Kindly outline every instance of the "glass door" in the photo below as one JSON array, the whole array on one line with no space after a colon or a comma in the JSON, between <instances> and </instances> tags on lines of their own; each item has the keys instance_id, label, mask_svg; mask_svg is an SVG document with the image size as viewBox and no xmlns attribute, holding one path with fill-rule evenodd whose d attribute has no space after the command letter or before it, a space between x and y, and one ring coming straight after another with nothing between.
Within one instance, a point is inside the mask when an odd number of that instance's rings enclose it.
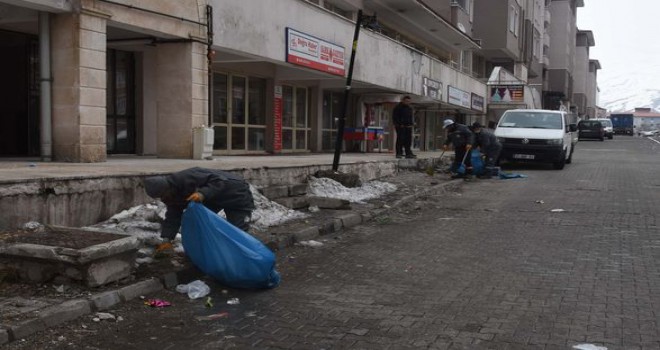
<instances>
[{"instance_id":1,"label":"glass door","mask_svg":"<svg viewBox=\"0 0 660 350\"><path fill-rule=\"evenodd\" d=\"M134 54L130 52L108 49L107 54L107 108L106 131L107 153L112 154L135 154L135 91Z\"/></svg>"}]
</instances>

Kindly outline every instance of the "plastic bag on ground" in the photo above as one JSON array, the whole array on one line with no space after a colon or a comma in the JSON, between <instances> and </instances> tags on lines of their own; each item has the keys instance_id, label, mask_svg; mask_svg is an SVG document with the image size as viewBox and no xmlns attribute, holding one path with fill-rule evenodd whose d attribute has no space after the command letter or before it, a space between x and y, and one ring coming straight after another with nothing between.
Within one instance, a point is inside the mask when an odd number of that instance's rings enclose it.
<instances>
[{"instance_id":1,"label":"plastic bag on ground","mask_svg":"<svg viewBox=\"0 0 660 350\"><path fill-rule=\"evenodd\" d=\"M275 269L275 255L260 241L231 224L199 203L191 202L183 215L181 231L182 235L182 241L186 253L190 259L202 272L213 277L226 286L237 288L258 289L278 287L280 280L280 275Z\"/></svg>"},{"instance_id":2,"label":"plastic bag on ground","mask_svg":"<svg viewBox=\"0 0 660 350\"><path fill-rule=\"evenodd\" d=\"M473 175L478 176L483 174L484 170L484 164L482 158L482 153L477 150L472 150L471 155L471 159L472 171Z\"/></svg>"},{"instance_id":3,"label":"plastic bag on ground","mask_svg":"<svg viewBox=\"0 0 660 350\"><path fill-rule=\"evenodd\" d=\"M181 284L176 286L176 291L180 293L186 293L190 299L196 299L201 298L206 296L210 293L211 289L207 284L200 280L196 280L187 284Z\"/></svg>"}]
</instances>

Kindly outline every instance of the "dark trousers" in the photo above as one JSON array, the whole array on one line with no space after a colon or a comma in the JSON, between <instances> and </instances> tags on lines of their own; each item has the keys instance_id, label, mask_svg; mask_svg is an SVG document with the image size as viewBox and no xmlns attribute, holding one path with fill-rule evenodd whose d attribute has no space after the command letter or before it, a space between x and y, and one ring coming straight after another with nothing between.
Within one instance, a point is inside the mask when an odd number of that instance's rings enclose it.
<instances>
[{"instance_id":1,"label":"dark trousers","mask_svg":"<svg viewBox=\"0 0 660 350\"><path fill-rule=\"evenodd\" d=\"M502 148L501 144L497 144L485 150L484 151L486 157L486 161L485 166L488 167L493 167L497 165L497 161Z\"/></svg>"},{"instance_id":2,"label":"dark trousers","mask_svg":"<svg viewBox=\"0 0 660 350\"><path fill-rule=\"evenodd\" d=\"M472 152L466 150L466 146L459 146L455 148L455 158L449 170L453 173L457 173L460 166L463 162L464 157L465 158L464 165L465 163L466 172L467 174L467 168L471 167L471 153ZM468 152L466 156L466 151Z\"/></svg>"},{"instance_id":3,"label":"dark trousers","mask_svg":"<svg viewBox=\"0 0 660 350\"><path fill-rule=\"evenodd\" d=\"M396 143L396 155L404 155L403 151L405 148L405 155L408 156L414 155L411 150L412 136L412 127L396 127L396 132L397 136Z\"/></svg>"},{"instance_id":4,"label":"dark trousers","mask_svg":"<svg viewBox=\"0 0 660 350\"><path fill-rule=\"evenodd\" d=\"M228 222L246 232L248 232L250 228L250 221L252 210L237 210L225 209L225 214Z\"/></svg>"}]
</instances>

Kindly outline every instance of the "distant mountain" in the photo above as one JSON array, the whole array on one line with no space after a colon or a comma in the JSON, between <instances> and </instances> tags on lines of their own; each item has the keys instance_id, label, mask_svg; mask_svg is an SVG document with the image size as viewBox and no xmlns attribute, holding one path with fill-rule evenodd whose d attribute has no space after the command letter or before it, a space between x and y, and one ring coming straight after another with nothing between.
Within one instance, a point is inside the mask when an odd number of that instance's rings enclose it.
<instances>
[{"instance_id":1,"label":"distant mountain","mask_svg":"<svg viewBox=\"0 0 660 350\"><path fill-rule=\"evenodd\" d=\"M642 65L636 69L634 66L626 65L625 68L619 67L608 71L602 70L606 74L599 75L600 100L599 106L615 112L632 110L637 107L649 107L660 110L660 74L660 66L655 64L651 65Z\"/></svg>"}]
</instances>

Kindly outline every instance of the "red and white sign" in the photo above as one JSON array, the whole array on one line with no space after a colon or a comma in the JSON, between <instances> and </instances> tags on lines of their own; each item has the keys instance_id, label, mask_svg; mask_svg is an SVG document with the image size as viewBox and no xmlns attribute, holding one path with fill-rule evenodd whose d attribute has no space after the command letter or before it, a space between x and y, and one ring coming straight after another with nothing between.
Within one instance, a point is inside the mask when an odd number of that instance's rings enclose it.
<instances>
[{"instance_id":1,"label":"red and white sign","mask_svg":"<svg viewBox=\"0 0 660 350\"><path fill-rule=\"evenodd\" d=\"M282 95L282 86L275 86L274 101L274 143L273 148L275 153L281 152L282 148Z\"/></svg>"},{"instance_id":2,"label":"red and white sign","mask_svg":"<svg viewBox=\"0 0 660 350\"><path fill-rule=\"evenodd\" d=\"M297 31L290 28L286 28L287 46L286 61L290 63L303 66L336 75L344 76L345 72L345 48L334 44Z\"/></svg>"}]
</instances>

